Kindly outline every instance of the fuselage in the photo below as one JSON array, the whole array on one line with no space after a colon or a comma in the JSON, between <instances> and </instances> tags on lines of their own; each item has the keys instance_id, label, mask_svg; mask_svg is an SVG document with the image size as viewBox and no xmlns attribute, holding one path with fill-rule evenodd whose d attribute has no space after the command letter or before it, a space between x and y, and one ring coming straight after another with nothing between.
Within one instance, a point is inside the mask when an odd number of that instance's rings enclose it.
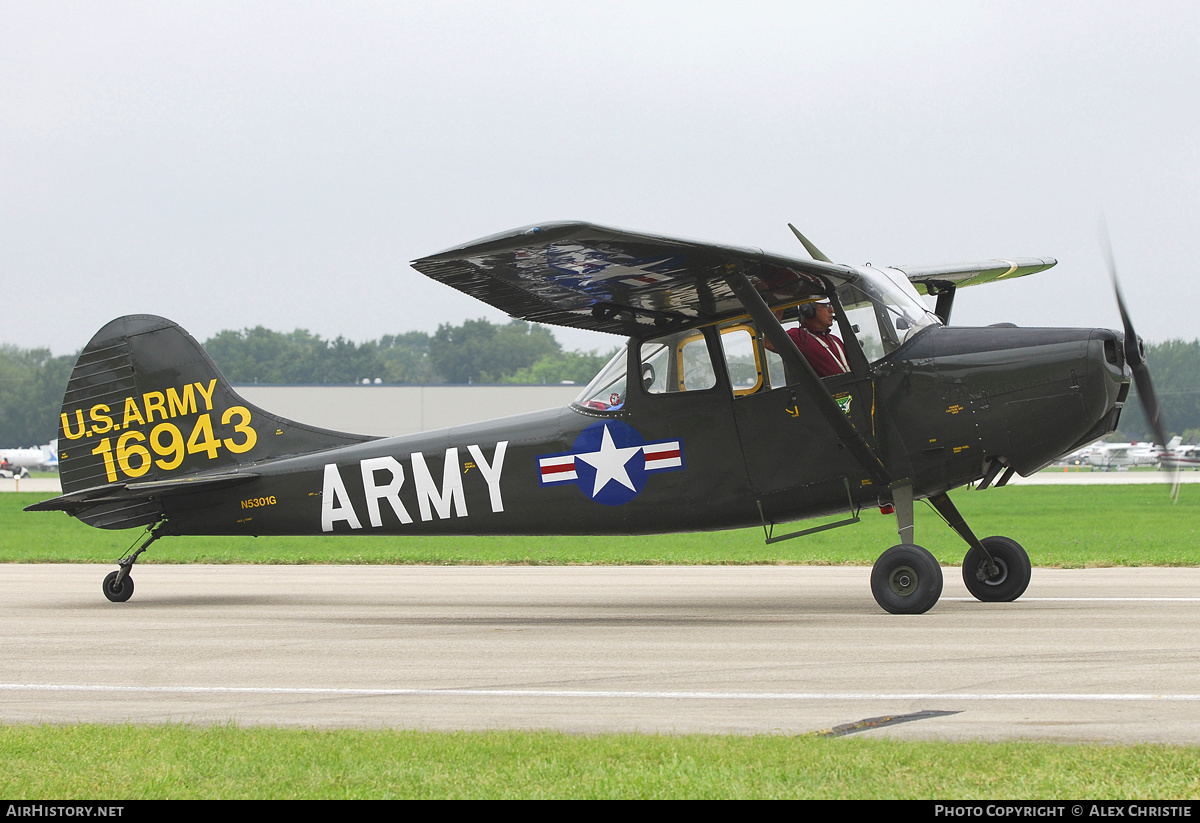
<instances>
[{"instance_id":1,"label":"fuselage","mask_svg":"<svg viewBox=\"0 0 1200 823\"><path fill-rule=\"evenodd\" d=\"M624 534L708 530L786 521L890 502L891 490L879 487L813 413L815 399L793 384L738 395L726 369L715 369L714 384L698 390L655 392L641 382L646 341L633 339L625 354L628 388L615 408L599 409L583 404L410 436L372 440L301 455L245 462L240 469L253 477L237 487L163 498L168 534ZM918 498L979 480L993 459L1026 475L1114 429L1129 386L1118 334L1103 330L934 327L923 331L865 371L822 381L895 478L910 479ZM708 331L707 344L719 363L720 339Z\"/></svg>"}]
</instances>

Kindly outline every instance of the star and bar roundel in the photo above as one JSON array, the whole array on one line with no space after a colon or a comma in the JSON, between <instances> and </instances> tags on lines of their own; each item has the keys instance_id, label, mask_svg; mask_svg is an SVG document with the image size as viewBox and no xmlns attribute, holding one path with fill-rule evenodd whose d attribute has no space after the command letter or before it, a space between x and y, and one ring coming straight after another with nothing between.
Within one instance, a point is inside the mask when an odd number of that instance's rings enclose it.
<instances>
[{"instance_id":1,"label":"star and bar roundel","mask_svg":"<svg viewBox=\"0 0 1200 823\"><path fill-rule=\"evenodd\" d=\"M611 506L627 503L642 491L651 473L684 469L681 441L667 440L647 443L633 427L621 421L606 421L591 424L578 435L570 452L538 456L539 479L542 486L576 484L591 500Z\"/></svg>"}]
</instances>

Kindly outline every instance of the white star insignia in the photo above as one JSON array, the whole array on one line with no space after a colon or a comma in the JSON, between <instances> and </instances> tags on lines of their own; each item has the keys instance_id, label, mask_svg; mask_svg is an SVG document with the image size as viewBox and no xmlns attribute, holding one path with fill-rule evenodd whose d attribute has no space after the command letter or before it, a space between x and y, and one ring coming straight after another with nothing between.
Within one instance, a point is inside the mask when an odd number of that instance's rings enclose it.
<instances>
[{"instance_id":1,"label":"white star insignia","mask_svg":"<svg viewBox=\"0 0 1200 823\"><path fill-rule=\"evenodd\" d=\"M610 481L615 481L634 491L636 489L625 468L626 464L643 448L639 446L616 448L607 425L605 424L600 451L576 455L576 459L580 460L596 468L596 477L592 497L596 496Z\"/></svg>"}]
</instances>

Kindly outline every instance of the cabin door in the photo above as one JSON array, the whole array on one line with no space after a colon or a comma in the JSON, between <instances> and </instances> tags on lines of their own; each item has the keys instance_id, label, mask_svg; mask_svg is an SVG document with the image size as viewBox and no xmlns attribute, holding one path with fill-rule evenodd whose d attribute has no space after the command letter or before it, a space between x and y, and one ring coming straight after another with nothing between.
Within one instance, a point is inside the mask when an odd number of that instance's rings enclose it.
<instances>
[{"instance_id":1,"label":"cabin door","mask_svg":"<svg viewBox=\"0 0 1200 823\"><path fill-rule=\"evenodd\" d=\"M840 443L816 405L818 400L828 403L828 398L815 398L806 384L787 385L779 355L764 350L752 327L745 325L722 329L721 339L733 393L733 413L750 482L769 520L781 521L824 511L845 511L848 506L848 487L857 497L864 485L869 485L866 474L852 453ZM823 380L822 384L871 443L876 441L871 431L872 381L848 374Z\"/></svg>"}]
</instances>

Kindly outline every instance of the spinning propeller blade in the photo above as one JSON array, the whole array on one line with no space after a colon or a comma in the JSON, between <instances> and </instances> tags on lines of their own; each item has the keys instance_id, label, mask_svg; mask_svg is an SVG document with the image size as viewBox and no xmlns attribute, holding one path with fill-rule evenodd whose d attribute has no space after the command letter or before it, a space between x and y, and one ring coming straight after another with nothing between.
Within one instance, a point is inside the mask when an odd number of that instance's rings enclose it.
<instances>
[{"instance_id":1,"label":"spinning propeller blade","mask_svg":"<svg viewBox=\"0 0 1200 823\"><path fill-rule=\"evenodd\" d=\"M1141 404L1153 431L1156 444L1166 451L1168 442L1161 407L1156 394L1141 339L1136 334L1120 288L1115 261L1105 223L1101 220L1100 239L1124 328L1124 350L1125 360L1130 366ZM1172 468L1172 497L1177 500L1179 483L1178 468Z\"/></svg>"}]
</instances>

